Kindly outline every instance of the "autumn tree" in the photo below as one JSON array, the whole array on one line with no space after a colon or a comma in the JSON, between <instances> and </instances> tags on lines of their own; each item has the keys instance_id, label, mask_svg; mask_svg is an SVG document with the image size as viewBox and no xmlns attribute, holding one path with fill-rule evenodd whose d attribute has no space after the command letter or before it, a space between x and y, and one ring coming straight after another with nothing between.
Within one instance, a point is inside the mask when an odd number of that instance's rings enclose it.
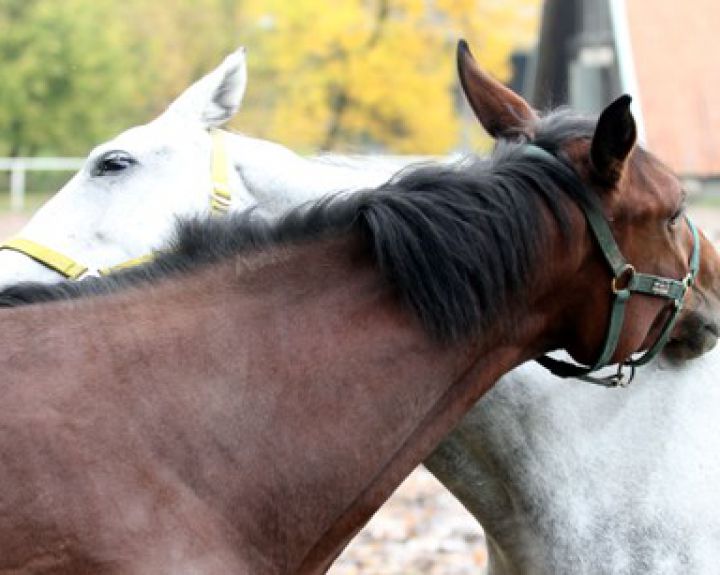
<instances>
[{"instance_id":1,"label":"autumn tree","mask_svg":"<svg viewBox=\"0 0 720 575\"><path fill-rule=\"evenodd\" d=\"M97 141L125 124L133 106L133 62L123 50L124 29L118 22L105 18L101 4L80 0L64 0L60 2L37 0L0 0L0 155L32 155L58 151L69 154L84 153L89 142Z\"/></svg>"},{"instance_id":2,"label":"autumn tree","mask_svg":"<svg viewBox=\"0 0 720 575\"><path fill-rule=\"evenodd\" d=\"M322 149L376 150L405 153L443 153L458 144L457 84L453 53L457 37L467 37L483 65L501 79L508 76L508 56L516 46L529 43L535 30L539 0L199 0L126 0L122 3L98 0L0 0L0 155L84 154L90 146L132 125L151 119L191 82L218 64L225 55L242 43L248 47L249 85L243 107L233 126L246 133L279 141L304 152Z\"/></svg>"},{"instance_id":3,"label":"autumn tree","mask_svg":"<svg viewBox=\"0 0 720 575\"><path fill-rule=\"evenodd\" d=\"M158 114L191 83L218 65L224 56L246 42L239 24L239 2L235 0L165 0L150 2L146 0L127 0L119 7L113 7L114 16L124 21L129 33L126 43L140 64L132 74L143 95L142 108L144 118L148 119Z\"/></svg>"},{"instance_id":4,"label":"autumn tree","mask_svg":"<svg viewBox=\"0 0 720 575\"><path fill-rule=\"evenodd\" d=\"M131 0L121 3L98 0L0 0L0 155L85 154L89 147L134 124L146 121L159 112L192 81L218 64L222 57L240 43L234 20L235 3L228 0L178 0L158 2Z\"/></svg>"},{"instance_id":5,"label":"autumn tree","mask_svg":"<svg viewBox=\"0 0 720 575\"><path fill-rule=\"evenodd\" d=\"M250 39L252 71L249 102L242 126L255 124L247 115L261 106L270 118L252 126L258 133L304 149L364 149L369 146L404 153L444 153L458 142L457 88L453 52L457 39L463 35L471 41L483 66L501 79L507 79L509 56L514 48L530 42L534 34L539 6L539 0L335 0L331 3L315 0L248 0L244 5L242 22L246 37ZM266 81L259 87L255 82L256 73Z\"/></svg>"}]
</instances>

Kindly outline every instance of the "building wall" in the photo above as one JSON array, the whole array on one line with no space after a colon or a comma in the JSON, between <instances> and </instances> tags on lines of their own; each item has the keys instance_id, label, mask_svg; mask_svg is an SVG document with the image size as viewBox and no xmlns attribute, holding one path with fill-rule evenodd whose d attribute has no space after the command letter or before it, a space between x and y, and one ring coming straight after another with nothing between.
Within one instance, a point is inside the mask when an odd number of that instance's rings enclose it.
<instances>
[{"instance_id":1,"label":"building wall","mask_svg":"<svg viewBox=\"0 0 720 575\"><path fill-rule=\"evenodd\" d=\"M715 104L720 93L720 59L712 47L720 47L720 0L627 0L618 3L626 13L631 49L647 147L667 163L678 173L687 177L691 185L718 192L720 177L720 105ZM610 13L610 0L546 0L535 62L530 68L535 72L527 98L540 110L566 104L583 111L596 113L623 92L618 63L628 54L619 53Z\"/></svg>"},{"instance_id":2,"label":"building wall","mask_svg":"<svg viewBox=\"0 0 720 575\"><path fill-rule=\"evenodd\" d=\"M716 0L688 0L682 3L675 0L629 0L625 2L641 103L643 110L648 148L652 150L678 173L698 175L702 178L720 177L720 106L717 101L720 90L720 59L716 49L720 47L720 3Z\"/></svg>"}]
</instances>

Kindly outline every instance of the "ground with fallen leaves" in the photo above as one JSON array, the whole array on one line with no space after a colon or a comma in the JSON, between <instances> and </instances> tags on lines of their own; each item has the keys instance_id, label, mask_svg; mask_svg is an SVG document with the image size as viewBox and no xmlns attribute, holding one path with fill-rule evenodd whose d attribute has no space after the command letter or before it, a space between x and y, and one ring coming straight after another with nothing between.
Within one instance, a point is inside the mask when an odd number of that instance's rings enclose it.
<instances>
[{"instance_id":1,"label":"ground with fallen leaves","mask_svg":"<svg viewBox=\"0 0 720 575\"><path fill-rule=\"evenodd\" d=\"M487 557L481 527L426 469L418 468L400 487L355 539L336 562L329 575L474 575L483 573L486 567Z\"/></svg>"}]
</instances>

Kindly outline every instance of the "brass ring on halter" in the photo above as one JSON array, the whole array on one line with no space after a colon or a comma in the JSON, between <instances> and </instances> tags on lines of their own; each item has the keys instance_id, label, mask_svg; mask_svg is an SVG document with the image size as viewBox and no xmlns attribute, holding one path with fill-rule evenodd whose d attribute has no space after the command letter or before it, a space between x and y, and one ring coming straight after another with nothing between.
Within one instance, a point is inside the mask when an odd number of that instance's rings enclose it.
<instances>
[{"instance_id":1,"label":"brass ring on halter","mask_svg":"<svg viewBox=\"0 0 720 575\"><path fill-rule=\"evenodd\" d=\"M628 288L636 272L635 268L630 264L626 264L619 274L612 279L612 284L611 284L613 293L616 294ZM618 280L624 280L620 287L618 287Z\"/></svg>"}]
</instances>

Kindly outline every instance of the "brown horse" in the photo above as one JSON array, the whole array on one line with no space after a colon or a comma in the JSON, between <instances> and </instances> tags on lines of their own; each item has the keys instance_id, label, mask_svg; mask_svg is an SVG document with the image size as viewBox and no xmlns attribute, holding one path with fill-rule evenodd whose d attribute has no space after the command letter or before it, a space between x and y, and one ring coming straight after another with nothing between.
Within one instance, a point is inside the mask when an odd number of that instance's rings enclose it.
<instances>
[{"instance_id":1,"label":"brown horse","mask_svg":"<svg viewBox=\"0 0 720 575\"><path fill-rule=\"evenodd\" d=\"M15 573L322 573L367 519L500 375L547 350L564 346L579 361L591 362L602 345L610 306L611 276L579 206L599 199L622 251L641 271L679 279L687 276L694 242L690 229L679 216L684 198L678 181L655 158L634 146L635 134L627 99L617 100L595 123L561 112L539 119L520 98L484 77L461 46L461 72L475 110L495 109L496 129L517 135L517 141L501 144L489 160L471 159L456 166L428 166L406 172L374 191L324 201L295 211L271 225L250 214L225 222L191 222L183 226L173 251L144 267L99 280L53 287L25 286L5 292L6 303L96 295L3 312L0 431L0 569ZM718 257L704 239L699 274L674 331L676 340L705 348L713 342ZM654 342L672 307L662 297L633 296L613 359L619 361Z\"/></svg>"}]
</instances>

